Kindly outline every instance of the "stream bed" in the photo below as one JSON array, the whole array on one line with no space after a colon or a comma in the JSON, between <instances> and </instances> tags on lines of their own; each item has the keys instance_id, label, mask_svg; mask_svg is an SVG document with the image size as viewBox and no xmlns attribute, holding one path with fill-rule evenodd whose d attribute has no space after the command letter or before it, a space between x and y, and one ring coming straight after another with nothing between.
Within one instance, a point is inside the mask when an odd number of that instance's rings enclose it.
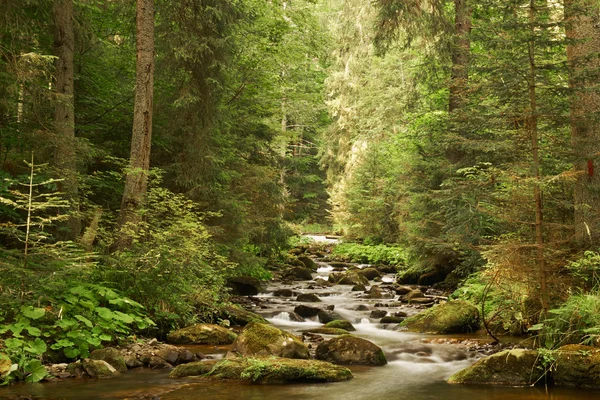
<instances>
[{"instance_id":1,"label":"stream bed","mask_svg":"<svg viewBox=\"0 0 600 400\"><path fill-rule=\"evenodd\" d=\"M221 399L249 400L294 399L400 399L420 400L433 399L456 400L539 400L543 399L560 400L600 399L600 391L557 388L517 388L449 385L445 381L453 373L470 365L483 356L481 348L490 339L474 335L446 336L430 336L394 331L395 324L385 326L369 316L372 310L402 311L411 316L420 311L413 305L398 305L394 299L366 299L362 292L352 292L350 286L316 287L311 280L288 284L272 283L258 299L258 306L254 311L261 314L276 326L300 335L302 330L323 325L315 318L295 323L293 311L295 306L301 304L334 306L334 311L353 323L356 329L353 334L372 341L383 349L388 360L388 365L378 367L350 366L355 378L345 382L322 384L266 385L201 380L197 378L169 379L167 370L131 370L121 376L107 380L71 379L55 382L11 386L0 389L0 399L160 399L164 400ZM300 303L295 300L296 294L313 293L322 298L322 303ZM321 262L314 278L327 278L332 269L328 264ZM210 348L205 346L200 350L215 357L222 357L227 348ZM283 288L293 289L294 297L274 297L272 291ZM383 277L382 285L393 280L392 275ZM366 305L369 310L357 311L358 305ZM393 303L393 307L385 307Z\"/></svg>"}]
</instances>

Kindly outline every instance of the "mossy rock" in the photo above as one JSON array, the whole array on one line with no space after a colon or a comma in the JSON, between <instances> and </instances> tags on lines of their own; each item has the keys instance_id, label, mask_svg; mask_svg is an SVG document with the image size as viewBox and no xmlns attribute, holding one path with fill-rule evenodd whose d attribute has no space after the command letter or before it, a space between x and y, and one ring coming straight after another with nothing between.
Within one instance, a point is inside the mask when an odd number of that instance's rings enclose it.
<instances>
[{"instance_id":1,"label":"mossy rock","mask_svg":"<svg viewBox=\"0 0 600 400\"><path fill-rule=\"evenodd\" d=\"M456 300L437 305L412 317L408 318L399 324L399 328L413 332L420 332L438 334L466 333L474 331L479 328L479 313L476 307L466 301L460 300Z\"/></svg>"},{"instance_id":2,"label":"mossy rock","mask_svg":"<svg viewBox=\"0 0 600 400\"><path fill-rule=\"evenodd\" d=\"M186 376L199 375L215 379L232 379L246 381L257 384L307 383L337 382L352 379L352 374L349 369L325 362L314 360L305 360L271 357L269 358L237 358L221 360L211 365L199 365L204 363L195 363L177 367L173 370L169 376L175 378Z\"/></svg>"},{"instance_id":3,"label":"mossy rock","mask_svg":"<svg viewBox=\"0 0 600 400\"><path fill-rule=\"evenodd\" d=\"M236 340L237 336L235 333L223 327L212 324L198 324L169 333L167 336L167 342L173 344L209 344L216 345L231 344Z\"/></svg>"},{"instance_id":4,"label":"mossy rock","mask_svg":"<svg viewBox=\"0 0 600 400\"><path fill-rule=\"evenodd\" d=\"M94 378L108 378L120 375L120 372L118 371L112 366L107 362L103 360L96 360L87 358L82 361L82 366L88 375Z\"/></svg>"},{"instance_id":5,"label":"mossy rock","mask_svg":"<svg viewBox=\"0 0 600 400\"><path fill-rule=\"evenodd\" d=\"M383 365L387 364L387 360L382 349L373 343L365 339L349 335L343 335L319 344L316 351L316 359L323 360L337 364L372 365Z\"/></svg>"},{"instance_id":6,"label":"mossy rock","mask_svg":"<svg viewBox=\"0 0 600 400\"><path fill-rule=\"evenodd\" d=\"M303 266L295 266L288 272L288 276L297 280L312 280L312 271L309 269Z\"/></svg>"},{"instance_id":7,"label":"mossy rock","mask_svg":"<svg viewBox=\"0 0 600 400\"><path fill-rule=\"evenodd\" d=\"M370 267L368 268L364 268L357 271L357 273L363 276L369 280L372 280L376 278L381 278L381 275L379 271L375 268Z\"/></svg>"},{"instance_id":8,"label":"mossy rock","mask_svg":"<svg viewBox=\"0 0 600 400\"><path fill-rule=\"evenodd\" d=\"M9 373L13 364L6 354L2 353L0 353L0 376L3 376Z\"/></svg>"},{"instance_id":9,"label":"mossy rock","mask_svg":"<svg viewBox=\"0 0 600 400\"><path fill-rule=\"evenodd\" d=\"M516 386L530 386L538 382L543 382L545 371L542 365L542 360L537 351L521 349L514 349L500 352L479 360L473 365L454 374L448 379L448 383L455 384L482 384Z\"/></svg>"},{"instance_id":10,"label":"mossy rock","mask_svg":"<svg viewBox=\"0 0 600 400\"><path fill-rule=\"evenodd\" d=\"M555 353L555 368L552 375L555 385L560 386L591 388L600 388L600 349L598 348L580 345L566 345L558 349Z\"/></svg>"},{"instance_id":11,"label":"mossy rock","mask_svg":"<svg viewBox=\"0 0 600 400\"><path fill-rule=\"evenodd\" d=\"M90 354L90 358L96 360L104 360L112 366L119 372L123 372L127 371L127 366L125 360L120 351L115 348L110 347L106 347L106 348L95 350Z\"/></svg>"},{"instance_id":12,"label":"mossy rock","mask_svg":"<svg viewBox=\"0 0 600 400\"><path fill-rule=\"evenodd\" d=\"M345 274L344 275L337 283L341 285L350 285L354 286L359 285L367 285L369 284L369 280L367 278L360 274L356 271L352 271Z\"/></svg>"},{"instance_id":13,"label":"mossy rock","mask_svg":"<svg viewBox=\"0 0 600 400\"><path fill-rule=\"evenodd\" d=\"M250 323L246 328L238 337L232 346L231 352L246 356L264 357L272 355L285 358L306 359L310 357L308 347L296 336L288 332L279 329L271 325L256 323Z\"/></svg>"},{"instance_id":14,"label":"mossy rock","mask_svg":"<svg viewBox=\"0 0 600 400\"><path fill-rule=\"evenodd\" d=\"M210 372L219 360L209 360L205 361L192 362L185 364L180 365L174 368L169 374L169 378L180 378L190 376L199 376L204 375Z\"/></svg>"},{"instance_id":15,"label":"mossy rock","mask_svg":"<svg viewBox=\"0 0 600 400\"><path fill-rule=\"evenodd\" d=\"M305 267L312 271L316 271L318 268L318 266L315 261L310 258L307 256L299 256L298 259L300 261L304 264Z\"/></svg>"},{"instance_id":16,"label":"mossy rock","mask_svg":"<svg viewBox=\"0 0 600 400\"><path fill-rule=\"evenodd\" d=\"M325 309L327 310L322 310L318 312L317 316L320 322L324 324L326 324L332 321L337 320L343 320L343 316L342 318L341 315L334 311Z\"/></svg>"},{"instance_id":17,"label":"mossy rock","mask_svg":"<svg viewBox=\"0 0 600 400\"><path fill-rule=\"evenodd\" d=\"M227 306L222 309L218 315L218 318L224 320L229 320L232 325L241 326L246 326L249 322L268 323L263 317L253 312L244 309L238 306Z\"/></svg>"},{"instance_id":18,"label":"mossy rock","mask_svg":"<svg viewBox=\"0 0 600 400\"><path fill-rule=\"evenodd\" d=\"M334 320L325 324L324 327L328 328L332 328L343 329L347 331L354 331L356 330L352 323L346 320Z\"/></svg>"},{"instance_id":19,"label":"mossy rock","mask_svg":"<svg viewBox=\"0 0 600 400\"><path fill-rule=\"evenodd\" d=\"M350 332L346 330L337 328L329 328L324 326L322 327L318 327L302 330L302 332L319 334L330 335L342 335L349 334Z\"/></svg>"}]
</instances>

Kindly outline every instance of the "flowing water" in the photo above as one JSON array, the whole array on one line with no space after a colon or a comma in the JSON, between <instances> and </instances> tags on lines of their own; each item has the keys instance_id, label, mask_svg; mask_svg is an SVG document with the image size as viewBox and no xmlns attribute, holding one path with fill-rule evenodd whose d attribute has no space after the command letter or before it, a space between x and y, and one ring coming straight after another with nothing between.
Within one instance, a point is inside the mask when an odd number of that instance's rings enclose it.
<instances>
[{"instance_id":1,"label":"flowing water","mask_svg":"<svg viewBox=\"0 0 600 400\"><path fill-rule=\"evenodd\" d=\"M402 311L410 315L420 311L411 306L394 304L392 308L384 305L393 303L394 299L365 299L363 293L351 292L349 286L340 285L328 288L313 287L309 281L290 285L274 284L261 297L261 306L256 310L277 326L300 335L301 330L322 325L316 319L297 322L293 310L299 303L291 298L273 297L273 290L284 287L293 289L294 293L316 293L322 300L322 304L333 305L336 312L353 323L357 330L353 334L369 340L383 348L388 360L388 365L379 367L351 366L355 378L346 382L325 384L257 385L228 382L204 381L197 378L168 379L168 371L132 370L119 377L107 380L84 380L70 379L58 382L0 388L0 399L29 397L35 399L137 399L158 396L163 400L222 399L248 400L303 399L395 399L426 400L430 399L467 400L567 400L600 399L600 391L550 388L511 388L480 386L459 386L446 384L445 380L455 372L474 363L483 354L467 344L486 342L487 338L470 335L436 337L398 332L393 329L395 325L385 326L370 318L370 310L381 309L393 312ZM221 358L227 348L198 347L194 349ZM319 263L320 268L314 276L326 279L332 268L324 263ZM356 311L358 305L368 305L369 311ZM393 281L393 276L383 278L383 284Z\"/></svg>"}]
</instances>

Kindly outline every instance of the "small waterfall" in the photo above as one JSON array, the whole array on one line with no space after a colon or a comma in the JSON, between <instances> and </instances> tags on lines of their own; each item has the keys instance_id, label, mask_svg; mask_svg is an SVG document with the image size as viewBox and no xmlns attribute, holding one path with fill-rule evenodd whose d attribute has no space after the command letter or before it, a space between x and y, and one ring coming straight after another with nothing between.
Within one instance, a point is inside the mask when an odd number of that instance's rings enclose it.
<instances>
[{"instance_id":1,"label":"small waterfall","mask_svg":"<svg viewBox=\"0 0 600 400\"><path fill-rule=\"evenodd\" d=\"M371 322L369 318L361 318L360 323L363 324L370 324Z\"/></svg>"},{"instance_id":2,"label":"small waterfall","mask_svg":"<svg viewBox=\"0 0 600 400\"><path fill-rule=\"evenodd\" d=\"M277 320L287 321L291 321L290 314L287 312L281 312L273 317L272 319Z\"/></svg>"}]
</instances>

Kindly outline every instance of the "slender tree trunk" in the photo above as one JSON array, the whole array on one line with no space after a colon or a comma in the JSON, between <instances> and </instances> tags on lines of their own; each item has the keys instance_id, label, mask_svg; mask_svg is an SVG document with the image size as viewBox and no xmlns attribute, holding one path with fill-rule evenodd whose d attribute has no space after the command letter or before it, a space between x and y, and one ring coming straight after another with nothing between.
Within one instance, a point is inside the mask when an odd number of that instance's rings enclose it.
<instances>
[{"instance_id":1,"label":"slender tree trunk","mask_svg":"<svg viewBox=\"0 0 600 400\"><path fill-rule=\"evenodd\" d=\"M449 98L448 109L453 122L457 125L450 130L456 131L460 131L460 124L468 98L467 88L468 84L468 71L470 58L471 9L468 3L469 0L454 0L455 9L454 36L451 56L452 62L452 66L449 87ZM446 157L450 163L455 164L464 159L465 155L465 151L461 149L459 142L454 142L446 151Z\"/></svg>"},{"instance_id":2,"label":"slender tree trunk","mask_svg":"<svg viewBox=\"0 0 600 400\"><path fill-rule=\"evenodd\" d=\"M452 65L451 78L449 90L450 91L449 100L449 111L452 112L461 108L465 104L467 97L468 70L470 55L471 8L468 3L469 0L454 0L455 7L454 40L452 52Z\"/></svg>"},{"instance_id":3,"label":"slender tree trunk","mask_svg":"<svg viewBox=\"0 0 600 400\"><path fill-rule=\"evenodd\" d=\"M534 179L535 219L536 264L540 286L540 300L544 314L548 312L549 308L549 297L547 283L547 277L545 257L544 253L543 222L543 209L541 183L538 124L536 82L537 68L535 57L535 19L536 15L535 4L535 0L530 0L529 9L529 19L530 39L528 43L529 69L529 102L530 112L528 125L532 148L532 167Z\"/></svg>"},{"instance_id":4,"label":"slender tree trunk","mask_svg":"<svg viewBox=\"0 0 600 400\"><path fill-rule=\"evenodd\" d=\"M152 125L154 66L154 0L137 0L137 11L136 46L137 50L136 63L136 81L134 111L133 128L129 168L127 172L119 219L120 235L115 245L118 250L130 246L140 221L141 217L139 212L144 203L147 189L147 182L150 160Z\"/></svg>"},{"instance_id":5,"label":"slender tree trunk","mask_svg":"<svg viewBox=\"0 0 600 400\"><path fill-rule=\"evenodd\" d=\"M572 90L571 101L571 132L574 155L574 169L576 173L576 182L574 188L574 219L576 239L588 247L593 245L597 247L600 225L600 167L598 163L600 152L600 89L598 78L600 71L600 28L598 24L599 4L596 0L565 0L566 34L568 39L567 54L570 76L569 82Z\"/></svg>"},{"instance_id":6,"label":"slender tree trunk","mask_svg":"<svg viewBox=\"0 0 600 400\"><path fill-rule=\"evenodd\" d=\"M53 7L54 31L54 48L56 59L56 76L55 89L56 97L54 119L54 127L56 138L54 158L60 173L60 177L64 179L59 189L65 193L72 205L72 214L67 223L67 232L60 234L61 238L74 240L79 234L81 229L81 222L78 213L78 188L75 143L74 84L74 50L75 42L73 24L73 0L55 0Z\"/></svg>"}]
</instances>

